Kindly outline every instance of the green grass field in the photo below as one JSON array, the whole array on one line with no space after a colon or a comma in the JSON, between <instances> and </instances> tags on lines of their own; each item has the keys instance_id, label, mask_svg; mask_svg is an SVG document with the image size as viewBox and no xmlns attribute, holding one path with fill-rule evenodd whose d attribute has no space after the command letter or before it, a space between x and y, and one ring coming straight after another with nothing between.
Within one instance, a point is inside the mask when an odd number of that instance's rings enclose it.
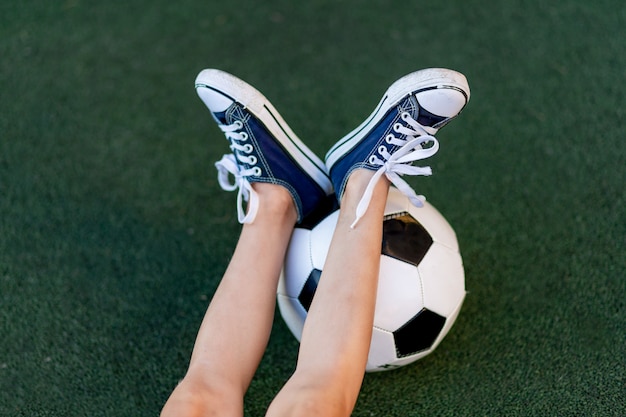
<instances>
[{"instance_id":1,"label":"green grass field","mask_svg":"<svg viewBox=\"0 0 626 417\"><path fill-rule=\"evenodd\" d=\"M443 66L466 73L473 97L463 114L438 135L442 150L429 161L436 175L408 180L446 216L457 232L465 264L468 296L455 326L436 352L421 361L396 371L367 375L353 416L626 416L626 200L626 147L623 142L626 123L626 3L617 0L392 2L388 1L163 1L7 0L0 5L0 416L155 416L185 370L197 328L238 237L234 196L220 190L212 163L229 149L194 90L193 82L198 71L209 66L232 72L260 89L319 156L369 114L389 84L402 75L424 67ZM246 415L259 416L293 369L298 345L277 314L269 348L246 398Z\"/></svg>"}]
</instances>

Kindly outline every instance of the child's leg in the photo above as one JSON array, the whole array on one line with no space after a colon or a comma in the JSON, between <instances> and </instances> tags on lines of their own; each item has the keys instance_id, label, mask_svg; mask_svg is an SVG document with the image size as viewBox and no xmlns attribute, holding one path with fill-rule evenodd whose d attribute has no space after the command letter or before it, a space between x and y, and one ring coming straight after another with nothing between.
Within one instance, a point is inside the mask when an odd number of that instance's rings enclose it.
<instances>
[{"instance_id":1,"label":"child's leg","mask_svg":"<svg viewBox=\"0 0 626 417\"><path fill-rule=\"evenodd\" d=\"M370 345L379 269L382 232L382 222L389 185L389 181L383 180L376 184L368 210L354 229L350 228L356 207L373 172L359 169L352 174L346 186L337 225L318 287L304 326L296 371L276 398L268 412L271 416L292 416L297 415L344 416L349 415L354 406L361 386Z\"/></svg>"},{"instance_id":2,"label":"child's leg","mask_svg":"<svg viewBox=\"0 0 626 417\"><path fill-rule=\"evenodd\" d=\"M205 315L198 334L187 373L183 380L171 395L162 412L161 416L243 416L243 398L266 347L271 329L274 314L277 283L285 253L297 215L293 200L284 187L258 183L253 185L259 197L259 208L254 222L244 225L234 254Z\"/></svg>"},{"instance_id":3,"label":"child's leg","mask_svg":"<svg viewBox=\"0 0 626 417\"><path fill-rule=\"evenodd\" d=\"M288 243L295 223L316 209L320 201L332 192L332 186L322 162L301 142L266 98L254 88L238 78L218 70L206 69L199 74L195 83L198 94L229 141L232 154L225 155L217 164L219 184L226 190L238 190L238 219L244 224L240 238L230 263L208 309L198 334L187 374L169 398L162 412L162 416L241 416L243 412L243 397L266 347L271 328L275 306L277 284ZM248 202L247 211L243 210L244 200Z\"/></svg>"},{"instance_id":4,"label":"child's leg","mask_svg":"<svg viewBox=\"0 0 626 417\"><path fill-rule=\"evenodd\" d=\"M400 176L407 175L430 175L430 168L413 166L412 162L432 156L438 149L438 142L433 135L462 110L469 98L469 88L463 74L444 69L428 69L407 75L390 86L374 111L363 124L341 139L326 155L326 165L341 205L339 218L320 281L304 326L298 363L295 373L275 399L267 414L273 416L349 416L354 407L364 374L371 338L379 270L383 217L390 181L415 204L420 205L422 200Z\"/></svg>"}]
</instances>

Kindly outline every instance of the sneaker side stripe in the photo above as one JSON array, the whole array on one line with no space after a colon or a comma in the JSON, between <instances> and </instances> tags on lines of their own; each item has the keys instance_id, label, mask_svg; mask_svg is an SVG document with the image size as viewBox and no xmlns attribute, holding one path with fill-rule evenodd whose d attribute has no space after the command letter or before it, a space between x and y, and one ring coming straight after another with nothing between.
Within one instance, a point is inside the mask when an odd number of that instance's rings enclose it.
<instances>
[{"instance_id":1,"label":"sneaker side stripe","mask_svg":"<svg viewBox=\"0 0 626 417\"><path fill-rule=\"evenodd\" d=\"M383 105L387 98L386 94L381 100L376 108L365 121L351 132L346 135L333 146L327 153L327 157L336 151L336 149L342 146L355 135L357 134L367 127L371 122L371 121L376 115Z\"/></svg>"},{"instance_id":2,"label":"sneaker side stripe","mask_svg":"<svg viewBox=\"0 0 626 417\"><path fill-rule=\"evenodd\" d=\"M381 112L383 117L391 107L387 103L388 97L386 94L380 101L378 106L364 122L348 134L329 150L326 156L326 165L329 170L336 163L353 148L359 143L365 133L369 132L371 125L377 123L382 119Z\"/></svg>"},{"instance_id":3,"label":"sneaker side stripe","mask_svg":"<svg viewBox=\"0 0 626 417\"><path fill-rule=\"evenodd\" d=\"M294 161L298 165L302 167L303 171L311 177L327 195L332 193L332 184L326 172L324 163L314 154L303 143L284 122L281 124L282 118L278 112L272 107L265 104L264 107L268 114L282 133L280 134L263 120L260 119L269 131L272 132L286 152Z\"/></svg>"}]
</instances>

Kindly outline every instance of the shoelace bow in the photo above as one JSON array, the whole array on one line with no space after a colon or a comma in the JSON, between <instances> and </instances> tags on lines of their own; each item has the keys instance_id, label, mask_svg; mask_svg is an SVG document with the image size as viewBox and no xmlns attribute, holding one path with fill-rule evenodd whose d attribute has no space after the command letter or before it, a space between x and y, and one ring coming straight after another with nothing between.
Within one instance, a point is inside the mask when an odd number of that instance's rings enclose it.
<instances>
[{"instance_id":1,"label":"shoelace bow","mask_svg":"<svg viewBox=\"0 0 626 417\"><path fill-rule=\"evenodd\" d=\"M249 176L260 176L261 170L258 166L242 169L242 164L255 165L257 161L256 155L244 155L251 153L253 149L252 145L248 143L244 144L238 143L247 141L248 137L247 132L241 132L243 125L241 121L237 121L232 124L219 126L231 143L230 147L233 153L223 155L222 159L215 163L215 166L218 171L218 182L222 189L229 191L233 191L238 189L237 200L238 221L241 223L252 223L256 216L259 204L257 195L247 178ZM247 202L247 215L244 206L244 202ZM234 176L234 181L230 182L230 175Z\"/></svg>"},{"instance_id":2,"label":"shoelace bow","mask_svg":"<svg viewBox=\"0 0 626 417\"><path fill-rule=\"evenodd\" d=\"M388 178L391 183L409 199L411 203L418 207L422 207L426 197L417 194L401 176L406 175L432 175L431 167L418 167L411 165L415 161L428 158L435 154L439 148L439 143L436 138L429 133L426 128L413 119L409 113L405 112L401 115L403 121L409 126L396 123L393 128L395 132L407 137L403 139L390 134L385 139L388 144L400 147L396 151L390 154L384 145L379 146L378 153L382 158L372 154L368 162L372 165L380 166L368 183L363 195L356 208L356 218L350 228L354 228L366 211L370 204L374 188L379 179L384 175ZM432 142L431 146L424 149L423 145Z\"/></svg>"}]
</instances>

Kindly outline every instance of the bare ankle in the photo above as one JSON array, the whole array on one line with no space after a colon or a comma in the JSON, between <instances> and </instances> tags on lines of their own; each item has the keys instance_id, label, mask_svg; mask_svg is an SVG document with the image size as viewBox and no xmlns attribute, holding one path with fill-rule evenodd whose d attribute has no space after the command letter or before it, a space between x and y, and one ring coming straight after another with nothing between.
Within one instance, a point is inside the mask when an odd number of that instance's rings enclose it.
<instances>
[{"instance_id":1,"label":"bare ankle","mask_svg":"<svg viewBox=\"0 0 626 417\"><path fill-rule=\"evenodd\" d=\"M268 214L274 217L280 216L281 218L285 216L293 219L294 224L297 217L297 213L292 195L289 192L285 187L276 184L260 183L254 183L253 186L259 197L259 203L260 211Z\"/></svg>"},{"instance_id":2,"label":"bare ankle","mask_svg":"<svg viewBox=\"0 0 626 417\"><path fill-rule=\"evenodd\" d=\"M364 169L357 169L351 173L346 184L342 198L342 203L344 198L356 199L360 199L362 196L367 186L374 175L375 171ZM389 182L386 177L382 176L378 181L377 188L387 192L389 184Z\"/></svg>"}]
</instances>

